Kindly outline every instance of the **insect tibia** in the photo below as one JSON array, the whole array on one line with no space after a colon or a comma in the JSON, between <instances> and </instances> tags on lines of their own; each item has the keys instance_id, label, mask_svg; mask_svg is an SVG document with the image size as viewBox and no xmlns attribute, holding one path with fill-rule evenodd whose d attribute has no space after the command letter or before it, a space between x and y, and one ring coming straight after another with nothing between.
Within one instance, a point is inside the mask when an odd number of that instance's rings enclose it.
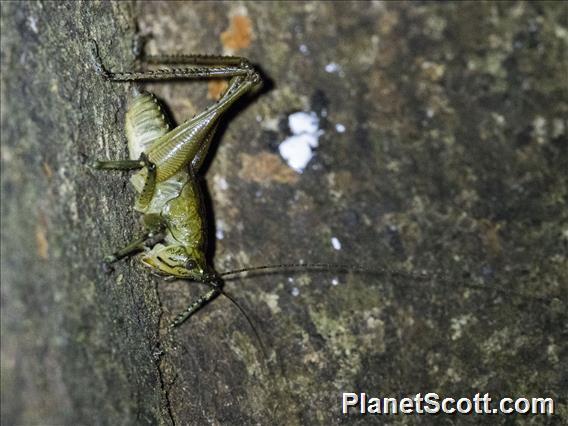
<instances>
[{"instance_id":1,"label":"insect tibia","mask_svg":"<svg viewBox=\"0 0 568 426\"><path fill-rule=\"evenodd\" d=\"M250 64L247 58L236 56L215 55L197 54L190 55L186 54L158 54L156 55L144 55L143 58L146 63L153 64L166 64L170 65L177 64L211 66L217 66L221 65L228 66L234 66L245 67Z\"/></svg>"},{"instance_id":2,"label":"insect tibia","mask_svg":"<svg viewBox=\"0 0 568 426\"><path fill-rule=\"evenodd\" d=\"M221 292L218 288L213 288L197 299L191 304L190 304L186 310L178 315L170 325L170 329L174 328L180 325L196 312L212 300L218 296Z\"/></svg>"}]
</instances>

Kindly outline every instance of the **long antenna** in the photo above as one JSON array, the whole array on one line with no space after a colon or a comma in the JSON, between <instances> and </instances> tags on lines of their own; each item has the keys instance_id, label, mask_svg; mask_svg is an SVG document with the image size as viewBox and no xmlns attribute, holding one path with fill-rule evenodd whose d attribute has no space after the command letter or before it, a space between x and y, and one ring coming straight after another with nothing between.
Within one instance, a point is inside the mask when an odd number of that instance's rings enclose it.
<instances>
[{"instance_id":1,"label":"long antenna","mask_svg":"<svg viewBox=\"0 0 568 426\"><path fill-rule=\"evenodd\" d=\"M299 269L326 272L324 271L353 272L363 274L371 274L376 275L383 274L387 274L395 276L407 276L415 278L428 278L428 274L414 274L401 271L390 270L385 268L376 268L374 269L366 268L356 265L351 265L327 263L282 263L280 264L272 264L248 267L228 271L218 274L219 276L224 277L240 274L246 272L252 272L266 270Z\"/></svg>"},{"instance_id":2,"label":"long antenna","mask_svg":"<svg viewBox=\"0 0 568 426\"><path fill-rule=\"evenodd\" d=\"M251 319L242 306L238 303L236 299L223 290L221 290L221 294L225 296L228 299L236 306L246 319L254 333L259 343L262 352L265 358L268 359L267 353L264 345L259 333Z\"/></svg>"},{"instance_id":3,"label":"long antenna","mask_svg":"<svg viewBox=\"0 0 568 426\"><path fill-rule=\"evenodd\" d=\"M217 274L220 277L227 277L247 272L252 272L274 270L274 271L287 269L292 270L321 271L331 271L371 275L387 275L395 277L405 277L423 280L436 277L447 283L451 279L445 274L440 274L424 272L416 273L407 272L399 270L399 271L381 267L372 268L365 268L358 265L351 265L327 263L283 263L279 264L271 264L240 268ZM526 298L536 300L545 304L549 299L534 295L529 295L510 288L506 288L497 284L487 285L472 283L461 284L465 287L484 290L495 290L506 295L513 294Z\"/></svg>"},{"instance_id":4,"label":"long antenna","mask_svg":"<svg viewBox=\"0 0 568 426\"><path fill-rule=\"evenodd\" d=\"M219 275L217 273L216 275L207 277L209 279L200 280L196 281L206 285L217 290L222 295L228 299L232 303L233 303L245 318L246 319L254 334L259 343L260 348L266 360L268 357L265 346L261 338L259 333L252 320L246 311L236 299L225 291L222 287L222 281L218 280Z\"/></svg>"}]
</instances>

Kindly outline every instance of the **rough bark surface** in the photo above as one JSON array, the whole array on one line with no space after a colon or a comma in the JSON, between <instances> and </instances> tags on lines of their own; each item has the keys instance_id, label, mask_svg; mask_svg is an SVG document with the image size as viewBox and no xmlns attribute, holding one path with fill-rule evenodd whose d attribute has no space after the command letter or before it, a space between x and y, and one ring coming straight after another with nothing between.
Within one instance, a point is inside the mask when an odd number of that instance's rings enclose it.
<instances>
[{"instance_id":1,"label":"rough bark surface","mask_svg":"<svg viewBox=\"0 0 568 426\"><path fill-rule=\"evenodd\" d=\"M142 424L364 424L374 419L340 414L340 392L365 392L374 396L406 396L427 391L455 397L488 392L493 396L554 397L557 415L535 420L553 424L568 421L566 402L567 354L567 100L566 85L567 7L561 3L248 3L186 3L2 2L2 16L2 425ZM242 315L225 299L219 298L171 335L164 334L168 322L204 289L195 284L165 281L149 275L134 258L121 262L110 273L99 266L104 255L125 244L141 230L132 208L133 192L124 173L97 173L87 166L90 159L126 157L123 121L129 86L104 82L93 72L87 41L96 38L108 67L126 70L133 59L131 42L137 29L154 34L147 47L154 52L238 53L262 67L268 81L265 90L226 119L205 173L215 264L219 271L245 266L279 262L318 261L383 267L409 274L276 273L227 282L227 288L253 316L268 351L266 358ZM319 117L319 146L303 174L294 172L278 154L278 145L290 135L287 116L296 111L312 112ZM214 84L180 83L146 85L166 102L178 123L206 106L218 89ZM454 424L507 423L507 417L444 417ZM392 417L389 422L405 424L417 418ZM423 424L437 424L441 417L419 418ZM411 278L426 270L424 279Z\"/></svg>"}]
</instances>

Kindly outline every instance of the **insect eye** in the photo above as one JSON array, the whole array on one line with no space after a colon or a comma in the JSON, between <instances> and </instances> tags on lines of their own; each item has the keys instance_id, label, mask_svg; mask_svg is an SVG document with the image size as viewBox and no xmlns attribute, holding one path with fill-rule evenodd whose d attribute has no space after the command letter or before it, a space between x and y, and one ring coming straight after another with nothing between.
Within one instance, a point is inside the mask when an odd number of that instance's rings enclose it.
<instances>
[{"instance_id":1,"label":"insect eye","mask_svg":"<svg viewBox=\"0 0 568 426\"><path fill-rule=\"evenodd\" d=\"M191 260L190 260L185 264L185 268L188 270L191 270L195 268L196 268L197 264L195 261Z\"/></svg>"}]
</instances>

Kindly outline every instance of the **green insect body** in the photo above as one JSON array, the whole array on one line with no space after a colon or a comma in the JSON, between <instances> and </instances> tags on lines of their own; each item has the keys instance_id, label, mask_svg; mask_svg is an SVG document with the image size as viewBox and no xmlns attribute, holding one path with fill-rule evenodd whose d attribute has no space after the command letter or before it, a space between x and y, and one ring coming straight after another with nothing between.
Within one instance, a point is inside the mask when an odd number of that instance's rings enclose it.
<instances>
[{"instance_id":1,"label":"green insect body","mask_svg":"<svg viewBox=\"0 0 568 426\"><path fill-rule=\"evenodd\" d=\"M190 166L181 169L164 181L157 178L150 203L142 208L137 202L137 210L144 214L144 223L149 230L164 228L164 243L158 243L141 257L142 262L156 272L168 276L201 280L207 268L204 252L206 243L205 218L200 190L194 175L189 169L196 172L201 163L192 161ZM125 126L131 159L139 158L142 153L148 152L149 159L155 144L167 139L170 127L156 99L152 94L135 91L129 108L126 114ZM131 181L135 189L142 195L148 171L143 169L132 176ZM200 151L206 151L211 138L207 138Z\"/></svg>"},{"instance_id":2,"label":"green insect body","mask_svg":"<svg viewBox=\"0 0 568 426\"><path fill-rule=\"evenodd\" d=\"M235 102L261 84L260 76L245 59L232 57L192 56L163 57L166 63L179 62L205 65L193 68L113 73L106 70L99 57L95 43L92 52L96 70L106 79L113 81L158 80L177 78L229 77L230 81L227 89L219 101L191 119L172 129L154 95L134 88L125 118L125 127L130 160L96 161L93 165L96 169L119 170L138 170L130 179L138 195L134 209L142 213L145 232L143 236L105 259L108 264L142 250L141 261L155 273L166 277L198 281L208 285L210 290L194 302L172 322L172 326L179 325L200 308L219 294L224 294L236 304L222 289L222 279L207 262L205 254L206 244L205 215L201 191L197 176L209 149L212 138L222 116ZM219 62L222 66L211 66L215 62Z\"/></svg>"}]
</instances>

